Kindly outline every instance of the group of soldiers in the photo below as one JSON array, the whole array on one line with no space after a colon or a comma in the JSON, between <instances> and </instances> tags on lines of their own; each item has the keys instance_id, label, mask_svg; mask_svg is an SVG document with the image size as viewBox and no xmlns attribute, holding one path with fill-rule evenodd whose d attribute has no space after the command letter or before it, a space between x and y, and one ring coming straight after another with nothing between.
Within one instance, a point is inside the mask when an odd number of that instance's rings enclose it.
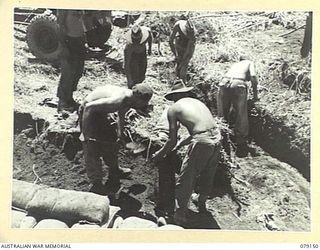
<instances>
[{"instance_id":1,"label":"group of soldiers","mask_svg":"<svg viewBox=\"0 0 320 250\"><path fill-rule=\"evenodd\" d=\"M187 217L188 203L196 184L199 183L198 212L206 211L206 201L211 191L221 149L221 134L216 119L205 104L198 100L192 91L193 87L185 87L188 83L187 74L188 65L194 53L196 41L195 34L196 30L191 20L184 18L174 24L169 40L170 48L175 58L177 80L173 83L171 91L165 95L166 99L174 103L164 110L162 117L164 121L162 129L165 141L161 149L154 153L150 159L159 166L159 202L158 207L169 218L179 225L184 225L188 222ZM127 178L131 173L131 169L120 167L118 163L118 152L120 145L124 143L124 130L125 116L128 110L132 108L139 110L145 109L153 95L153 89L144 81L147 67L147 54L151 55L152 41L152 31L147 27L134 24L126 35L126 45L124 51L124 67L127 80L127 88L107 84L97 88L90 93L81 104L79 110L79 117L81 133L80 138L83 144L84 156L87 175L92 184L91 191L100 194L104 194L106 190L119 190L121 178ZM83 72L85 53L85 37L82 18L83 12L78 10L58 10L58 21L60 28L60 39L66 51L61 57L61 76L57 93L59 99L57 112L77 110L77 104L72 97ZM231 106L234 111L235 122L234 127L236 145L239 152L244 151L247 146L248 126L247 103L248 88L247 81L251 81L253 89L254 99L257 100L257 81L253 62L241 57L240 61L232 66L220 83L217 98L218 116L223 117L225 121L229 122ZM172 152L188 144L188 149L178 172L169 164L164 164L166 159L170 159ZM101 157L108 168L108 181L103 184ZM178 131L181 125L188 130L189 136L178 141ZM117 123L114 123L110 114L117 113Z\"/></svg>"}]
</instances>

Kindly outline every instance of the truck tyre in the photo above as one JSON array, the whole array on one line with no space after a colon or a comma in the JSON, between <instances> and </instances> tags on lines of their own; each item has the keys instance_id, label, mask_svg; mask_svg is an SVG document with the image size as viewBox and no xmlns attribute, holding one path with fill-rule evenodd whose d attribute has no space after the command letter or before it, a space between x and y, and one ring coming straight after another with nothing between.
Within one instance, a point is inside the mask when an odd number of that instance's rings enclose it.
<instances>
[{"instance_id":1,"label":"truck tyre","mask_svg":"<svg viewBox=\"0 0 320 250\"><path fill-rule=\"evenodd\" d=\"M59 41L58 37L58 33L59 27L57 23L57 19L55 15L51 14L43 14L34 17L31 22L27 29L27 43L30 50L33 55L38 58L50 61L58 60L60 54L62 50L62 45Z\"/></svg>"}]
</instances>

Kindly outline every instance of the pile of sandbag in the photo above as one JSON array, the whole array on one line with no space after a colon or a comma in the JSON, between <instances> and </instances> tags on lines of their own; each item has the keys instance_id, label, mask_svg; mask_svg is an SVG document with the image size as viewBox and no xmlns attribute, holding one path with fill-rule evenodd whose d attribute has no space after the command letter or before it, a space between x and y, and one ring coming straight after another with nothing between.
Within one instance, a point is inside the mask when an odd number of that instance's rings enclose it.
<instances>
[{"instance_id":1,"label":"pile of sandbag","mask_svg":"<svg viewBox=\"0 0 320 250\"><path fill-rule=\"evenodd\" d=\"M12 226L15 227L35 227L34 223L42 219L47 219L56 220L63 222L67 225L72 225L81 222L86 222L90 224L95 224L100 226L106 224L110 218L110 208L108 196L103 196L92 193L60 189L39 185L17 180L13 180L12 193L12 205L14 209L12 213ZM25 222L27 219L28 223Z\"/></svg>"},{"instance_id":2,"label":"pile of sandbag","mask_svg":"<svg viewBox=\"0 0 320 250\"><path fill-rule=\"evenodd\" d=\"M166 225L160 226L156 223L152 221L136 217L129 217L124 219L117 214L121 208L109 205L109 200L107 196L98 195L93 193L53 188L47 186L34 184L17 180L13 180L12 193L12 202L11 223L12 228L35 228L39 229L58 228L84 228L89 229L106 228L129 229L151 229L178 230L184 228L173 225Z\"/></svg>"}]
</instances>

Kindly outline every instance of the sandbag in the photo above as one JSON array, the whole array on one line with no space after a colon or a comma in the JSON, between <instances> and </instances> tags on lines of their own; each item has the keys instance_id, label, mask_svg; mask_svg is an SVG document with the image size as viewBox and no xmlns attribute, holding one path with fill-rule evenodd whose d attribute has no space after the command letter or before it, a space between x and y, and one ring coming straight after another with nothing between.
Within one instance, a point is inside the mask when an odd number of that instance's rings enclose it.
<instances>
[{"instance_id":1,"label":"sandbag","mask_svg":"<svg viewBox=\"0 0 320 250\"><path fill-rule=\"evenodd\" d=\"M34 217L30 216L27 216L23 218L20 224L20 228L32 228L36 226L37 222L37 221Z\"/></svg>"},{"instance_id":2,"label":"sandbag","mask_svg":"<svg viewBox=\"0 0 320 250\"><path fill-rule=\"evenodd\" d=\"M20 225L22 221L26 216L26 213L20 211L12 210L11 211L11 227L14 228L20 228Z\"/></svg>"},{"instance_id":3,"label":"sandbag","mask_svg":"<svg viewBox=\"0 0 320 250\"><path fill-rule=\"evenodd\" d=\"M47 218L52 218L64 221L71 224L83 220L99 224L107 222L109 213L109 199L105 196L98 195L93 193L51 188L44 188L39 190L28 204L26 208L29 214L33 214L43 216Z\"/></svg>"},{"instance_id":4,"label":"sandbag","mask_svg":"<svg viewBox=\"0 0 320 250\"><path fill-rule=\"evenodd\" d=\"M156 229L161 230L183 230L184 228L180 226L171 224L167 224L167 225L162 226Z\"/></svg>"},{"instance_id":5,"label":"sandbag","mask_svg":"<svg viewBox=\"0 0 320 250\"><path fill-rule=\"evenodd\" d=\"M157 224L156 223L149 220L144 219L137 217L136 217L132 216L134 217L129 217L124 220L118 227L120 229L140 228L143 229L149 228L150 229L157 228Z\"/></svg>"},{"instance_id":6,"label":"sandbag","mask_svg":"<svg viewBox=\"0 0 320 250\"><path fill-rule=\"evenodd\" d=\"M37 217L42 216L45 218L57 218L51 216L52 210L54 207L60 192L59 189L46 187L41 190L41 191L37 192L27 205L26 208L29 213L29 214L33 214Z\"/></svg>"},{"instance_id":7,"label":"sandbag","mask_svg":"<svg viewBox=\"0 0 320 250\"><path fill-rule=\"evenodd\" d=\"M31 201L33 197L37 191L43 188L43 186L38 185L30 183L23 181L13 179L12 192L12 206L17 208L26 209L26 207L29 201Z\"/></svg>"},{"instance_id":8,"label":"sandbag","mask_svg":"<svg viewBox=\"0 0 320 250\"><path fill-rule=\"evenodd\" d=\"M43 219L45 220L41 220L34 228L40 229L51 228L69 228L67 224L61 221L53 219Z\"/></svg>"},{"instance_id":9,"label":"sandbag","mask_svg":"<svg viewBox=\"0 0 320 250\"><path fill-rule=\"evenodd\" d=\"M87 228L91 229L90 228L94 229L96 228L100 228L100 226L96 224L83 224L78 223L74 224L71 228L76 229L89 229Z\"/></svg>"}]
</instances>

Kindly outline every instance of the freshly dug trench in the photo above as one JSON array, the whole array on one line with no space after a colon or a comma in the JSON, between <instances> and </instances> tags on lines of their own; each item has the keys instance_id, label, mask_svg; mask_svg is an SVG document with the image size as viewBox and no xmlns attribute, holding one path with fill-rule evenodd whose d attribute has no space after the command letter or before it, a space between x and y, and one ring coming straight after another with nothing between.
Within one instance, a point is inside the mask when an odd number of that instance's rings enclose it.
<instances>
[{"instance_id":1,"label":"freshly dug trench","mask_svg":"<svg viewBox=\"0 0 320 250\"><path fill-rule=\"evenodd\" d=\"M24 180L32 183L35 182L45 184L52 187L83 191L88 191L90 186L85 171L83 158L80 141L78 139L79 133L52 132L48 130L45 131L45 136L41 136L41 131L39 136L37 136L33 127L34 121L32 119L25 122L25 116L17 113L15 117L15 123L20 125L19 129L16 125L14 140L13 179ZM152 212L154 205L151 200L154 198L155 169L148 167L144 157L142 156L135 156L125 149L121 149L119 156L119 161L121 166L132 168L133 172L132 180L122 180L125 189L120 196L120 200L116 202L122 209L122 213L133 214L137 214L143 205L145 211ZM107 177L107 168L104 166L104 173Z\"/></svg>"},{"instance_id":2,"label":"freshly dug trench","mask_svg":"<svg viewBox=\"0 0 320 250\"><path fill-rule=\"evenodd\" d=\"M273 119L270 115L266 114L260 109L253 105L249 109L256 111L254 115L252 111L249 116L250 130L250 135L256 143L272 156L280 160L289 164L294 167L308 180L310 180L310 140L308 145L304 145L304 147L297 145L297 138L296 138L293 130L285 126L285 125L282 121Z\"/></svg>"},{"instance_id":3,"label":"freshly dug trench","mask_svg":"<svg viewBox=\"0 0 320 250\"><path fill-rule=\"evenodd\" d=\"M226 164L230 166L231 182L231 194L234 194L233 200L237 201L236 207L226 197L222 197L224 206L220 207L221 201L215 197L209 202L209 209L212 208L214 212L218 211L215 216L221 228L235 229L270 230L306 231L310 230L310 184L305 178L309 179L310 169L309 164L308 149L298 148L292 148L293 142L293 131L291 131L282 124L276 123L270 117L268 122L272 121L274 126L269 126L265 122L256 123L266 118L257 116L250 116L250 124L251 136L255 143L252 142L249 157L243 158L233 158L234 152L231 152L231 158L227 158ZM211 91L202 91L208 89L202 85L198 85L196 90L204 102L211 108L212 112L216 112L215 99L215 94ZM231 217L239 222L232 226L224 224L230 220L230 211L233 211ZM257 223L259 215L263 218L268 218L261 222ZM288 194L285 198L278 194ZM268 217L268 213L272 214L272 220ZM279 127L284 129L279 131ZM270 154L269 156L264 150ZM263 216L260 212L264 212Z\"/></svg>"},{"instance_id":4,"label":"freshly dug trench","mask_svg":"<svg viewBox=\"0 0 320 250\"><path fill-rule=\"evenodd\" d=\"M273 230L296 231L310 231L310 217L309 212L310 192L309 183L289 166L265 154L257 145L256 149L260 155L236 160L237 165L230 169L230 165L219 164L214 182L214 186L211 197L207 202L207 206L210 213L203 215L197 214L197 207L191 202L190 217L196 222L189 228L197 228L243 230ZM51 133L50 142L44 145L40 142L36 145L35 150L31 152L27 142L34 139L26 135L23 131L15 135L15 141L14 166L13 177L31 182L36 181L54 187L84 191L88 191L89 185L85 172L82 151L78 151L73 159L67 159L65 152L61 150L63 138L69 138L71 144L77 144L77 133L72 134L60 133ZM156 221L154 210L157 199L158 172L156 166L146 160L146 154L134 155L125 149L121 149L119 155L120 166L129 167L133 171L131 179L122 180L123 189L118 200L111 200L111 205L120 207L119 215L124 218L134 216L147 219L152 221ZM149 154L158 149L160 145L155 143L150 145ZM141 139L139 134L133 135L134 141L144 140L148 147L148 140ZM258 222L262 218L268 218L271 216L275 220ZM180 152L177 156L179 158L184 152ZM103 171L107 176L107 167ZM53 139L60 136L59 140ZM56 145L61 145L59 149ZM28 133L29 136L34 133Z\"/></svg>"},{"instance_id":5,"label":"freshly dug trench","mask_svg":"<svg viewBox=\"0 0 320 250\"><path fill-rule=\"evenodd\" d=\"M14 143L15 151L14 156L13 177L17 179L45 184L52 187L82 191L88 191L90 186L85 171L80 141L78 139L78 133L68 133L46 130L46 136L41 137L44 141L37 140L32 151L30 151L30 143L37 138L36 134L29 130L21 128L14 137ZM129 167L133 171L131 179L121 181L124 187L117 201L111 200L111 205L119 206L122 209L118 212L124 218L131 216L146 217L156 222L154 209L157 201L158 193L158 172L157 167L150 162L146 161L147 157L146 154L148 150L149 156L161 146L155 142L150 145L147 140L145 142L147 150L143 154L136 155L126 149L120 150L119 157L120 166ZM218 179L215 191L219 196L227 193L223 190L225 185L219 185L230 183L227 179L227 175L217 173ZM174 165L180 165L182 151L174 157ZM76 144L76 152L74 156L70 158L69 148L73 149ZM137 134L132 134L135 141L144 140ZM16 122L18 123L21 115L17 113ZM107 177L107 168L104 168L104 173ZM30 124L25 123L25 127L30 127ZM30 120L31 125L34 122Z\"/></svg>"},{"instance_id":6,"label":"freshly dug trench","mask_svg":"<svg viewBox=\"0 0 320 250\"><path fill-rule=\"evenodd\" d=\"M273 118L271 115L267 115L263 108L249 101L248 103L249 125L249 140L253 140L256 144L271 155L271 156L289 164L299 170L300 173L308 180L310 180L310 144L297 145L298 138L296 138L294 131L278 119ZM212 91L209 83L198 84L197 87L196 92L201 95L202 100L208 105L212 112L216 113L216 92Z\"/></svg>"}]
</instances>

